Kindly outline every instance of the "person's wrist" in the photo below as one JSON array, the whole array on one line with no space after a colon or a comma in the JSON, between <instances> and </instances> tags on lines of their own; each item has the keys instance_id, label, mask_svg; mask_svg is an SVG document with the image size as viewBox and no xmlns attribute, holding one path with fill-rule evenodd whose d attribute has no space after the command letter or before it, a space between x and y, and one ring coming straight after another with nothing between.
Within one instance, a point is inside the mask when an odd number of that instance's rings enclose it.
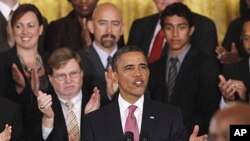
<instances>
[{"instance_id":1,"label":"person's wrist","mask_svg":"<svg viewBox=\"0 0 250 141\"><path fill-rule=\"evenodd\" d=\"M42 125L47 128L53 128L54 118L55 117L49 117L43 116L42 121Z\"/></svg>"}]
</instances>

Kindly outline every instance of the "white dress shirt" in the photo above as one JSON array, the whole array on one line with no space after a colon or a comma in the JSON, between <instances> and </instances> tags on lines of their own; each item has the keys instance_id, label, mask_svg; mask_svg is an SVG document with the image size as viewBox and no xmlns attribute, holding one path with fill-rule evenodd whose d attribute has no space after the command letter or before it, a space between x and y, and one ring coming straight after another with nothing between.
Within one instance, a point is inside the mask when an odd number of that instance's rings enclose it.
<instances>
[{"instance_id":1,"label":"white dress shirt","mask_svg":"<svg viewBox=\"0 0 250 141\"><path fill-rule=\"evenodd\" d=\"M123 132L125 132L125 127L126 119L128 115L129 111L128 108L131 104L126 101L122 98L120 94L119 93L118 100L119 105L121 120L122 124ZM139 131L140 134L141 129L142 119L143 107L144 99L144 95L134 104L133 105L137 106L137 108L134 113L134 114L136 118Z\"/></svg>"},{"instance_id":2,"label":"white dress shirt","mask_svg":"<svg viewBox=\"0 0 250 141\"><path fill-rule=\"evenodd\" d=\"M113 51L109 54L108 53L104 51L96 45L95 40L93 43L93 46L101 60L101 61L105 69L106 67L108 62L107 59L109 56L113 57L113 56L116 52L118 49L117 44L115 47Z\"/></svg>"},{"instance_id":3,"label":"white dress shirt","mask_svg":"<svg viewBox=\"0 0 250 141\"><path fill-rule=\"evenodd\" d=\"M18 1L13 7L10 7L1 1L0 2L0 10L7 22L9 20L9 16L11 11L15 11L19 6L19 5Z\"/></svg>"},{"instance_id":4,"label":"white dress shirt","mask_svg":"<svg viewBox=\"0 0 250 141\"><path fill-rule=\"evenodd\" d=\"M79 125L80 130L81 128L81 120L82 104L82 91L80 91L80 93L75 97L71 99L71 101L74 105L72 109L74 112L76 116L78 125ZM46 140L51 132L52 132L53 128L47 128L43 126L42 125L43 139ZM65 104L67 101L58 97L59 100L61 105L64 117L65 120L67 118L66 114L67 108ZM65 122L66 124L66 121Z\"/></svg>"}]
</instances>

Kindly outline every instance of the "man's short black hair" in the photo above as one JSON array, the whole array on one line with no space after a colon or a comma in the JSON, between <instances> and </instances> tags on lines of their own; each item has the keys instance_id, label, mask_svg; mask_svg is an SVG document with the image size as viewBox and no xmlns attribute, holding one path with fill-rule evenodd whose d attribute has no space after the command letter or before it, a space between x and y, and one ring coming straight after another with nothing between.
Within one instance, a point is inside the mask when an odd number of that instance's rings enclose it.
<instances>
[{"instance_id":1,"label":"man's short black hair","mask_svg":"<svg viewBox=\"0 0 250 141\"><path fill-rule=\"evenodd\" d=\"M112 68L116 73L117 69L117 65L119 61L122 54L130 52L138 52L142 53L147 63L147 58L144 52L139 48L135 46L131 45L128 46L125 46L119 49L114 55L112 61Z\"/></svg>"},{"instance_id":2,"label":"man's short black hair","mask_svg":"<svg viewBox=\"0 0 250 141\"><path fill-rule=\"evenodd\" d=\"M188 21L189 27L192 27L193 25L192 12L191 11L185 4L181 3L174 3L166 7L162 13L161 14L161 26L164 27L164 19L167 17L174 16L174 15L185 18Z\"/></svg>"}]
</instances>

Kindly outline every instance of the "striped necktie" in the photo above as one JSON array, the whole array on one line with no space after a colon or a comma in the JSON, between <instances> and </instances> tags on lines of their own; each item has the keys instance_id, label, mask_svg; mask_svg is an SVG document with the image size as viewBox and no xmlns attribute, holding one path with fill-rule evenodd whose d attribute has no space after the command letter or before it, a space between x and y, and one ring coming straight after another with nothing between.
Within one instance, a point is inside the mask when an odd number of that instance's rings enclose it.
<instances>
[{"instance_id":1,"label":"striped necktie","mask_svg":"<svg viewBox=\"0 0 250 141\"><path fill-rule=\"evenodd\" d=\"M76 137L77 141L81 140L80 139L80 132L79 127L78 125L76 116L72 108L73 108L74 105L72 104L74 103L69 102L65 103L65 104L67 108L66 113L67 118L66 116L66 120L68 135L74 135Z\"/></svg>"},{"instance_id":2,"label":"striped necktie","mask_svg":"<svg viewBox=\"0 0 250 141\"><path fill-rule=\"evenodd\" d=\"M169 63L170 63L169 66L168 78L167 85L168 101L171 101L171 97L173 92L173 87L174 89L175 82L177 75L177 68L176 63L178 62L178 58L176 57L171 57Z\"/></svg>"}]
</instances>

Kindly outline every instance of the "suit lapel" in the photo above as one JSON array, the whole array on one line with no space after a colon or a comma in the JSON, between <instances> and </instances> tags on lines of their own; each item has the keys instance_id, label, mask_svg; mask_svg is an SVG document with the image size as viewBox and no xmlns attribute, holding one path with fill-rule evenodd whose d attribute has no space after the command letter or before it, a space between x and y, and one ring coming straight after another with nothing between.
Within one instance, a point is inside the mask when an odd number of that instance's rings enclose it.
<instances>
[{"instance_id":1,"label":"suit lapel","mask_svg":"<svg viewBox=\"0 0 250 141\"><path fill-rule=\"evenodd\" d=\"M95 65L96 70L99 71L104 72L105 70L105 69L98 54L92 45L89 49L88 53L86 57L90 59L88 60L90 60L96 64L92 64Z\"/></svg>"},{"instance_id":2,"label":"suit lapel","mask_svg":"<svg viewBox=\"0 0 250 141\"><path fill-rule=\"evenodd\" d=\"M157 124L159 115L158 117L158 115L155 111L150 101L146 97L144 100L144 105L142 117L142 121L141 130L140 134L152 135L156 134L154 133L155 131L155 127Z\"/></svg>"},{"instance_id":3,"label":"suit lapel","mask_svg":"<svg viewBox=\"0 0 250 141\"><path fill-rule=\"evenodd\" d=\"M62 109L60 102L56 94L55 93L54 91L53 94L51 94L53 98L53 103L52 107L54 112L56 116L55 117L54 128L57 130L54 130L55 134L56 134L56 138L61 141L68 141L66 122L65 121Z\"/></svg>"},{"instance_id":4,"label":"suit lapel","mask_svg":"<svg viewBox=\"0 0 250 141\"><path fill-rule=\"evenodd\" d=\"M107 129L110 134L106 136L110 136L112 139L113 140L119 139L123 138L123 131L121 123L120 112L118 102L117 100L115 101L109 105L108 104L109 108L109 111L108 109L107 116L105 118L105 124L107 128Z\"/></svg>"},{"instance_id":5,"label":"suit lapel","mask_svg":"<svg viewBox=\"0 0 250 141\"><path fill-rule=\"evenodd\" d=\"M181 86L185 83L188 77L191 76L190 72L195 72L193 71L192 70L197 67L196 66L195 61L196 63L196 59L195 57L197 53L195 49L193 48L195 47L191 47L190 50L189 50L184 58L183 62L182 63L176 79L175 85L173 90L172 101L178 100L177 99L181 96L176 94L181 94L177 91L181 90Z\"/></svg>"},{"instance_id":6,"label":"suit lapel","mask_svg":"<svg viewBox=\"0 0 250 141\"><path fill-rule=\"evenodd\" d=\"M143 41L144 43L142 50L144 50L145 54L149 54L148 53L150 46L154 33L157 23L159 19L159 14L154 14L156 15L152 15L152 16L146 24L148 24L145 29L144 32L145 40Z\"/></svg>"}]
</instances>

